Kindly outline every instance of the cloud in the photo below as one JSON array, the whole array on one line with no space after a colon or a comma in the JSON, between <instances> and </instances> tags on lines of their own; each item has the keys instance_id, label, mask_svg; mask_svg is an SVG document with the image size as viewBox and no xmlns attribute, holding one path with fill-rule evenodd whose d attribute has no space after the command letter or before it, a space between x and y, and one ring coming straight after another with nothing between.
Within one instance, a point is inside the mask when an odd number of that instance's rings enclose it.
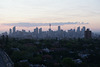
<instances>
[{"instance_id":1,"label":"cloud","mask_svg":"<svg viewBox=\"0 0 100 67\"><path fill-rule=\"evenodd\" d=\"M21 23L5 23L1 25L13 26L24 27L30 27L43 26L48 26L50 23L53 27L54 26L67 25L71 24L75 25L78 24L79 25L80 24L85 25L83 24L88 24L90 23L78 22L61 22L49 23L33 23L23 22L25 23L19 22Z\"/></svg>"}]
</instances>

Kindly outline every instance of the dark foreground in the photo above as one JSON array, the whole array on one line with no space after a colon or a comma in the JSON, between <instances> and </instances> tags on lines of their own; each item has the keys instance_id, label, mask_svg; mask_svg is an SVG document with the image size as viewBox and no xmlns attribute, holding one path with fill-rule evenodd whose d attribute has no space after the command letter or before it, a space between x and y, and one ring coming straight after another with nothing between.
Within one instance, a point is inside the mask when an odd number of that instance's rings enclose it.
<instances>
[{"instance_id":1,"label":"dark foreground","mask_svg":"<svg viewBox=\"0 0 100 67\"><path fill-rule=\"evenodd\" d=\"M6 51L14 63L15 67L33 67L37 66L38 67L38 66L43 67L100 67L100 40L98 39L75 39L63 40L65 39L61 40L40 40L26 39L20 40L8 38L6 40L2 39L1 38L0 43L4 45L3 46L2 48Z\"/></svg>"}]
</instances>

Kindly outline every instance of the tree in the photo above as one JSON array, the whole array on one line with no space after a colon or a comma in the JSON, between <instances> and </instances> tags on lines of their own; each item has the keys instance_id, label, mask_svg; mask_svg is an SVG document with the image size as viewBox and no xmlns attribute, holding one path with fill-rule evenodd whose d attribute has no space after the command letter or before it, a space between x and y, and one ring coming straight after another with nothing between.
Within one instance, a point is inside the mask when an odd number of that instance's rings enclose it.
<instances>
[{"instance_id":1,"label":"tree","mask_svg":"<svg viewBox=\"0 0 100 67\"><path fill-rule=\"evenodd\" d=\"M19 62L15 64L15 67L29 67L29 63L27 62Z\"/></svg>"},{"instance_id":2,"label":"tree","mask_svg":"<svg viewBox=\"0 0 100 67\"><path fill-rule=\"evenodd\" d=\"M64 67L75 67L75 65L74 60L73 62L71 58L63 58L62 63Z\"/></svg>"},{"instance_id":3,"label":"tree","mask_svg":"<svg viewBox=\"0 0 100 67\"><path fill-rule=\"evenodd\" d=\"M40 56L36 56L38 57L32 57L28 60L33 64L41 64L42 62L42 57Z\"/></svg>"}]
</instances>

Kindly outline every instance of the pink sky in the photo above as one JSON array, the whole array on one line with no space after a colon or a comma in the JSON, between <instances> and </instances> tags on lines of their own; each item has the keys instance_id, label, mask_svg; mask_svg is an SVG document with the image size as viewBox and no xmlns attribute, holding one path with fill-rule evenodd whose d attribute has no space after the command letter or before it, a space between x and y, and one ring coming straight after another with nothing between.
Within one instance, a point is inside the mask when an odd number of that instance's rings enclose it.
<instances>
[{"instance_id":1,"label":"pink sky","mask_svg":"<svg viewBox=\"0 0 100 67\"><path fill-rule=\"evenodd\" d=\"M100 32L100 0L0 0L0 24L7 23L17 23L22 22L39 23L44 23L61 22L86 22L90 23L85 27L92 29L91 30L96 32ZM63 25L65 26L61 26L63 30L67 30L71 28L74 28L82 25ZM10 30L8 29L13 27L9 26L0 25L0 31L2 32ZM36 27L29 27L31 28L23 27L25 28L19 27L16 28L19 30L24 29L33 31L32 30ZM43 30L47 30L48 29L48 25L47 28L44 26L42 26ZM57 30L57 27L53 26L55 27L52 27L53 30Z\"/></svg>"}]
</instances>

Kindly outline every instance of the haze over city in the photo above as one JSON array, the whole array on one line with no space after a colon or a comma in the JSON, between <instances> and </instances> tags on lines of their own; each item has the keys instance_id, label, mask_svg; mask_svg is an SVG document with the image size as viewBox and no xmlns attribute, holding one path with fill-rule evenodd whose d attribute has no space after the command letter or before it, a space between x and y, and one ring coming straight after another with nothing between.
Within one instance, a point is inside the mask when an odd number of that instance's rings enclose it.
<instances>
[{"instance_id":1,"label":"haze over city","mask_svg":"<svg viewBox=\"0 0 100 67\"><path fill-rule=\"evenodd\" d=\"M17 26L18 31L19 30L24 29L28 31L29 30L34 31L32 30L38 26L36 26L33 25L33 27L31 26L27 26L19 25L21 26L16 25L16 24L20 23L24 24L25 23L47 23L48 25L44 25L40 26L38 25L39 29L41 26L43 29L44 30L48 30L49 27L49 23L57 23L74 22L72 23L78 22L82 22L87 23L89 24L63 24L59 25L61 26L63 30L67 30L72 28L73 29L78 27L79 26L83 27L84 26L91 29L94 32L100 32L99 30L100 28L100 18L99 20L100 14L100 7L99 9L100 3L99 5L100 1L100 0L0 0L0 28L1 26L0 31L0 33L7 31L14 26L16 26ZM57 26L55 25L53 25L52 28L53 30L57 30ZM12 25L9 24L13 24L13 25L12 27ZM14 24L15 23L16 23L15 25Z\"/></svg>"}]
</instances>

